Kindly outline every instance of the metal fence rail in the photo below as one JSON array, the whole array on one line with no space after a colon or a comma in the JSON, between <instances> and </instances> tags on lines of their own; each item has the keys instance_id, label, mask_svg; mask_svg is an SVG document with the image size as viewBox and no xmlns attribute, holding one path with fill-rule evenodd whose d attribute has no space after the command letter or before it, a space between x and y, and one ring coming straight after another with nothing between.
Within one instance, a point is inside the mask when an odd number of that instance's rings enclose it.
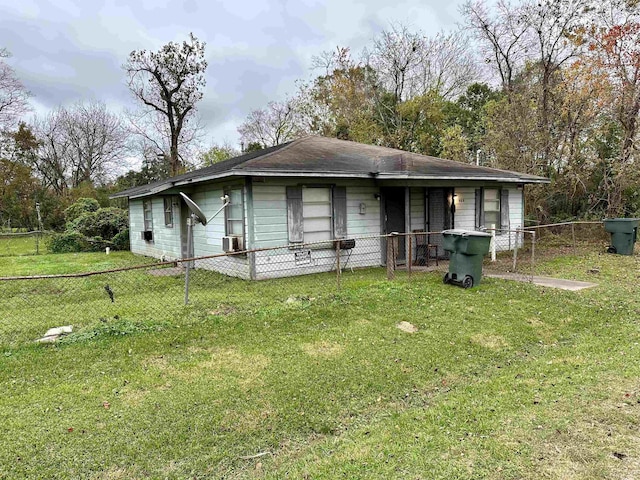
<instances>
[{"instance_id":1,"label":"metal fence rail","mask_svg":"<svg viewBox=\"0 0 640 480\"><path fill-rule=\"evenodd\" d=\"M414 281L425 275L443 275L448 271L449 255L444 249L442 232L417 232L352 238L336 241L298 244L165 262L158 262L106 271L71 274L0 278L0 346L23 344L37 339L52 327L70 324L81 338L105 334L126 334L133 331L158 329L204 319L239 308L251 308L270 295L285 303L303 301L310 298L331 296L345 288L357 288L385 280ZM574 255L605 250L608 240L601 223L581 223L489 232L493 234L490 254L483 259L484 275L531 282L540 262L562 255ZM190 266L187 306L185 274Z\"/></svg>"}]
</instances>

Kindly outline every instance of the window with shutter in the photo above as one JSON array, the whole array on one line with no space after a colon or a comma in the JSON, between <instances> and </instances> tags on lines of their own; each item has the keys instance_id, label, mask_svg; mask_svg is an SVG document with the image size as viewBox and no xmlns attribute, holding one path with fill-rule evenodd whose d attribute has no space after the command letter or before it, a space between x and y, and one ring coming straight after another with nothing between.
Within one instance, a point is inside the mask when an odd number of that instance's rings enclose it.
<instances>
[{"instance_id":1,"label":"window with shutter","mask_svg":"<svg viewBox=\"0 0 640 480\"><path fill-rule=\"evenodd\" d=\"M346 202L346 187L332 186L296 186L287 188L288 231L290 243L309 243L330 241L336 238L343 238L347 237Z\"/></svg>"},{"instance_id":2,"label":"window with shutter","mask_svg":"<svg viewBox=\"0 0 640 480\"><path fill-rule=\"evenodd\" d=\"M483 194L484 227L488 228L501 228L500 217L500 189L484 189Z\"/></svg>"}]
</instances>

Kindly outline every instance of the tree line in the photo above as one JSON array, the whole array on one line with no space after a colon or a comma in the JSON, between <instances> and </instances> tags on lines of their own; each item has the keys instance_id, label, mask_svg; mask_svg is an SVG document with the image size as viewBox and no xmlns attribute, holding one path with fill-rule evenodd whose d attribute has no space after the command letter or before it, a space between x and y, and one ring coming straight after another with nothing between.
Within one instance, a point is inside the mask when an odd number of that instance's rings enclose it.
<instances>
[{"instance_id":1,"label":"tree line","mask_svg":"<svg viewBox=\"0 0 640 480\"><path fill-rule=\"evenodd\" d=\"M394 25L379 34L359 53L342 46L314 57L314 65L320 73L310 80L302 81L286 100L272 102L249 114L238 130L245 145L268 147L311 133L402 149L409 151L549 177L552 185L527 188L528 216L540 222L574 218L640 214L640 186L636 159L638 155L638 117L640 110L640 8L637 0L528 0L515 4L502 0L490 7L483 1L468 1L461 9L463 20L459 31L431 36L403 25Z\"/></svg>"},{"instance_id":2,"label":"tree line","mask_svg":"<svg viewBox=\"0 0 640 480\"><path fill-rule=\"evenodd\" d=\"M194 151L201 131L196 114L197 103L202 98L205 81L204 75L207 65L204 55L205 44L192 35L182 43L169 42L156 52L144 50L133 51L122 66L127 85L137 105L121 115L110 111L105 103L95 100L82 101L70 106L61 106L45 115L35 115L29 120L24 119L30 112L30 94L6 60L10 56L8 51L0 49L0 227L18 227L32 229L38 227L35 204L39 203L45 228L61 230L68 221L63 212L75 201L87 197L97 198L102 206L109 206L108 193L181 173L198 163L203 164L215 158L215 151L204 152L197 158ZM143 160L141 169L127 170L128 161L136 157Z\"/></svg>"},{"instance_id":3,"label":"tree line","mask_svg":"<svg viewBox=\"0 0 640 480\"><path fill-rule=\"evenodd\" d=\"M482 0L471 0L461 8L462 23L457 30L433 35L396 23L375 36L366 47L354 53L347 45L314 56L311 77L301 80L285 100L273 101L249 114L238 128L242 148L215 144L204 151L201 147L202 126L196 111L205 89L205 43L191 35L182 43L170 42L156 51L136 50L123 62L123 77L132 95L134 107L118 115L98 100L83 101L28 119L30 94L9 64L9 51L0 48L0 226L35 227L35 201L40 203L46 228L63 228L65 208L81 197L95 197L106 207L109 192L162 179L199 166L205 166L248 151L280 144L307 134L318 134L550 177L552 185L527 188L528 217L537 222L608 215L640 215L640 187L636 165L640 106L640 7L637 0L525 0L516 4L501 0L490 6ZM126 168L131 158L143 159L139 169Z\"/></svg>"}]
</instances>

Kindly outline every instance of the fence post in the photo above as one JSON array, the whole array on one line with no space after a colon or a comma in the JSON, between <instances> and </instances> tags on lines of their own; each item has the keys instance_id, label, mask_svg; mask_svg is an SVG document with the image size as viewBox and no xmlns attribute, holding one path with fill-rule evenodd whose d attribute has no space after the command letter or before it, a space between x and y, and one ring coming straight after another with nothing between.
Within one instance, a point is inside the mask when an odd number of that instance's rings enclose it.
<instances>
[{"instance_id":1,"label":"fence post","mask_svg":"<svg viewBox=\"0 0 640 480\"><path fill-rule=\"evenodd\" d=\"M413 255L413 251L412 253L413 248L412 235L408 233L408 245L407 262L408 276L409 280L411 279L412 271Z\"/></svg>"},{"instance_id":2,"label":"fence post","mask_svg":"<svg viewBox=\"0 0 640 480\"><path fill-rule=\"evenodd\" d=\"M514 245L513 252L513 262L512 271L515 273L517 269L517 261L518 241L518 235L519 233L517 229L515 231Z\"/></svg>"},{"instance_id":3,"label":"fence post","mask_svg":"<svg viewBox=\"0 0 640 480\"><path fill-rule=\"evenodd\" d=\"M386 263L387 269L387 280L393 280L395 276L395 266L394 243L394 236L390 234L391 235L387 235Z\"/></svg>"},{"instance_id":4,"label":"fence post","mask_svg":"<svg viewBox=\"0 0 640 480\"><path fill-rule=\"evenodd\" d=\"M496 262L496 226L492 224L491 237L491 260L492 262Z\"/></svg>"},{"instance_id":5,"label":"fence post","mask_svg":"<svg viewBox=\"0 0 640 480\"><path fill-rule=\"evenodd\" d=\"M575 257L577 255L576 248L576 243L575 228L575 224L573 221L571 224L572 235L573 249L573 253Z\"/></svg>"},{"instance_id":6,"label":"fence post","mask_svg":"<svg viewBox=\"0 0 640 480\"><path fill-rule=\"evenodd\" d=\"M531 259L531 283L533 283L534 274L535 258L535 251L536 237L536 233L534 230L532 233L532 238Z\"/></svg>"},{"instance_id":7,"label":"fence post","mask_svg":"<svg viewBox=\"0 0 640 480\"><path fill-rule=\"evenodd\" d=\"M341 283L341 269L340 256L341 258L340 251L341 242L342 241L339 240L335 241L336 255L336 269L337 273L336 277L337 283L337 290L340 291Z\"/></svg>"}]
</instances>

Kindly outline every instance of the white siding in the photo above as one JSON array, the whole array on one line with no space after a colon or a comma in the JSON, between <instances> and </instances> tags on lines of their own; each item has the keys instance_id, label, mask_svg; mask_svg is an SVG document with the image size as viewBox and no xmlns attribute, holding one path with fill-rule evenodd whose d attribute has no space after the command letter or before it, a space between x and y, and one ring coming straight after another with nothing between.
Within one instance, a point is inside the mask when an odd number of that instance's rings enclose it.
<instances>
[{"instance_id":1,"label":"white siding","mask_svg":"<svg viewBox=\"0 0 640 480\"><path fill-rule=\"evenodd\" d=\"M456 206L456 209L454 218L455 228L470 230L475 230L475 188L471 187L459 187L454 190Z\"/></svg>"},{"instance_id":2,"label":"white siding","mask_svg":"<svg viewBox=\"0 0 640 480\"><path fill-rule=\"evenodd\" d=\"M422 187L412 187L410 190L410 231L419 230L425 230L425 189Z\"/></svg>"},{"instance_id":3,"label":"white siding","mask_svg":"<svg viewBox=\"0 0 640 480\"><path fill-rule=\"evenodd\" d=\"M497 235L496 251L504 251L512 249L515 244L516 238L514 230L522 228L523 222L522 214L523 210L523 191L514 186L505 186L501 189L507 189L509 193L509 207L510 229L513 233ZM475 230L475 187L455 188L457 205L456 203L455 227L460 229Z\"/></svg>"}]
</instances>

